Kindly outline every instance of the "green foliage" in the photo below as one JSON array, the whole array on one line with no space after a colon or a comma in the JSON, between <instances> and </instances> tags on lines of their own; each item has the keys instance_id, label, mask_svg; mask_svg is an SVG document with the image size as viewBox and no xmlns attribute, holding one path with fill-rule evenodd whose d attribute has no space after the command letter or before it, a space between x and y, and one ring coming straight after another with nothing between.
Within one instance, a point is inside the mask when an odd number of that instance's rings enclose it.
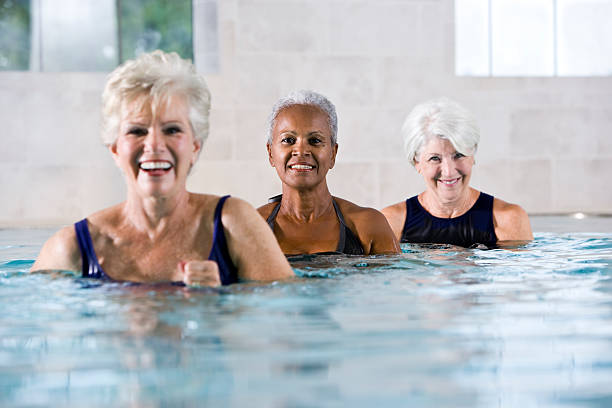
<instances>
[{"instance_id":1,"label":"green foliage","mask_svg":"<svg viewBox=\"0 0 612 408\"><path fill-rule=\"evenodd\" d=\"M148 52L157 49L161 49L168 52L175 51L184 58L193 59L192 32L192 0L118 0L121 52L121 62L134 57L144 52Z\"/></svg>"},{"instance_id":2,"label":"green foliage","mask_svg":"<svg viewBox=\"0 0 612 408\"><path fill-rule=\"evenodd\" d=\"M0 70L28 70L30 61L30 0L0 0Z\"/></svg>"}]
</instances>

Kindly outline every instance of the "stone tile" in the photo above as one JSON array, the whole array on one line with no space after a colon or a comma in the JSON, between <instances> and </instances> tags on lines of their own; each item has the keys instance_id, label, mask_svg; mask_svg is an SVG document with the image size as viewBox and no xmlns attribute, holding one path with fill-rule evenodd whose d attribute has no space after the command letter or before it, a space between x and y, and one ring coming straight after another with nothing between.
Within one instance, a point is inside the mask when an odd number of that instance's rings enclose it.
<instances>
[{"instance_id":1,"label":"stone tile","mask_svg":"<svg viewBox=\"0 0 612 408\"><path fill-rule=\"evenodd\" d=\"M236 126L235 111L226 109L211 109L210 116L210 126L208 138L203 147L200 160L227 160L232 158L233 152L234 138L236 131Z\"/></svg>"},{"instance_id":2,"label":"stone tile","mask_svg":"<svg viewBox=\"0 0 612 408\"><path fill-rule=\"evenodd\" d=\"M265 163L268 164L268 155L266 147L267 135L267 118L272 106L270 103L270 108L263 109L240 109L236 110L236 122L235 126L236 130L234 137L234 159L239 160L245 160Z\"/></svg>"},{"instance_id":3,"label":"stone tile","mask_svg":"<svg viewBox=\"0 0 612 408\"><path fill-rule=\"evenodd\" d=\"M606 181L612 173L612 156L607 158L587 159L582 160L576 159L562 159L554 161L553 184L553 210L560 212L579 212L612 214L612 190L606 186Z\"/></svg>"},{"instance_id":4,"label":"stone tile","mask_svg":"<svg viewBox=\"0 0 612 408\"><path fill-rule=\"evenodd\" d=\"M553 185L551 163L548 159L516 159L478 160L472 171L471 186L508 202L521 205L529 213L540 213L548 211L552 205L552 195Z\"/></svg>"},{"instance_id":5,"label":"stone tile","mask_svg":"<svg viewBox=\"0 0 612 408\"><path fill-rule=\"evenodd\" d=\"M286 66L281 77L283 81L283 94L296 89L312 89L325 95L335 104L337 109L341 108L360 108L377 106L375 96L379 93L380 64L378 60L371 58L346 56L331 56L327 57L307 56L300 56L282 62Z\"/></svg>"},{"instance_id":6,"label":"stone tile","mask_svg":"<svg viewBox=\"0 0 612 408\"><path fill-rule=\"evenodd\" d=\"M264 55L262 56L238 56L235 61L237 73L233 90L233 104L237 107L271 107L281 94L280 79L285 71L283 66L281 57Z\"/></svg>"},{"instance_id":7,"label":"stone tile","mask_svg":"<svg viewBox=\"0 0 612 408\"><path fill-rule=\"evenodd\" d=\"M256 207L265 204L268 198L281 192L281 184L273 168L269 164L251 161L224 161L220 162L202 162L195 168L188 180L187 186L189 191L221 195L230 194L246 200Z\"/></svg>"},{"instance_id":8,"label":"stone tile","mask_svg":"<svg viewBox=\"0 0 612 408\"><path fill-rule=\"evenodd\" d=\"M248 1L238 1L237 51L246 53L257 52L298 52L305 53L320 52L327 47L328 32L330 23L329 11L325 3L316 3L305 1L277 1L256 2Z\"/></svg>"},{"instance_id":9,"label":"stone tile","mask_svg":"<svg viewBox=\"0 0 612 408\"><path fill-rule=\"evenodd\" d=\"M406 159L392 159L385 161L378 162L379 169L380 201L378 209L397 203L422 192L426 188L422 178L417 172L412 165L410 165Z\"/></svg>"},{"instance_id":10,"label":"stone tile","mask_svg":"<svg viewBox=\"0 0 612 408\"><path fill-rule=\"evenodd\" d=\"M361 109L338 109L339 125L338 137L339 149L339 156L348 161L363 160L399 159L403 157L403 145L400 130L404 115L403 111L393 110Z\"/></svg>"},{"instance_id":11,"label":"stone tile","mask_svg":"<svg viewBox=\"0 0 612 408\"><path fill-rule=\"evenodd\" d=\"M612 110L588 110L539 108L531 110L517 110L511 114L510 133L513 142L511 153L519 155L531 155L535 153L542 155L553 155L564 158L573 157L589 157L603 154L608 155L612 154L612 139L609 132L612 127Z\"/></svg>"},{"instance_id":12,"label":"stone tile","mask_svg":"<svg viewBox=\"0 0 612 408\"><path fill-rule=\"evenodd\" d=\"M415 40L418 36L419 4L409 3L362 2L333 2L331 12L335 18L332 25L330 38L331 52L335 54L345 54L375 56L380 55L409 55L417 53L420 44Z\"/></svg>"},{"instance_id":13,"label":"stone tile","mask_svg":"<svg viewBox=\"0 0 612 408\"><path fill-rule=\"evenodd\" d=\"M379 188L378 183L378 168L374 163L362 162L340 162L336 163L335 167L329 171L327 178L328 186L332 195L348 200L360 206L375 207L379 204L377 198Z\"/></svg>"}]
</instances>

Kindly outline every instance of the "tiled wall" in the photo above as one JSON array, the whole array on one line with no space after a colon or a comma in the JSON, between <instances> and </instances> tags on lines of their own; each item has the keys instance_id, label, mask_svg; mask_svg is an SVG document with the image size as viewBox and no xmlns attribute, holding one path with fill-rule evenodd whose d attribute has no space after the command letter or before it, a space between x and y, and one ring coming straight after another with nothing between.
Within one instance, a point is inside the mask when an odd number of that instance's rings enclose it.
<instances>
[{"instance_id":1,"label":"tiled wall","mask_svg":"<svg viewBox=\"0 0 612 408\"><path fill-rule=\"evenodd\" d=\"M195 0L197 24L217 23L218 45L196 29L196 60L201 69L216 71L206 75L213 97L210 139L188 183L192 191L241 196L257 207L281 189L265 153L266 116L276 99L294 89L311 88L328 96L336 105L339 116L339 161L328 177L331 193L377 209L421 191L423 183L404 159L399 131L403 118L416 103L445 94L470 108L480 121L482 136L471 183L477 188L524 206L529 213L591 212L612 214L612 189L606 185L612 173L612 78L470 78L454 76L453 0ZM106 74L78 73L4 73L0 73L0 115L3 125L0 170L0 226L64 224L124 199L123 179L99 139L99 98Z\"/></svg>"}]
</instances>

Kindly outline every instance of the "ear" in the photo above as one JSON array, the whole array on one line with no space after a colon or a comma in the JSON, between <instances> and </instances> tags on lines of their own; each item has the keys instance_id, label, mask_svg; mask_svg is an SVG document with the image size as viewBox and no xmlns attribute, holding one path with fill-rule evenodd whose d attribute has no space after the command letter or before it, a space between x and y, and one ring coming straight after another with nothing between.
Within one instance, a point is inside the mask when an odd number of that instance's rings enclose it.
<instances>
[{"instance_id":1,"label":"ear","mask_svg":"<svg viewBox=\"0 0 612 408\"><path fill-rule=\"evenodd\" d=\"M337 154L338 150L338 144L336 143L333 148L331 160L330 170L331 169L334 167Z\"/></svg>"},{"instance_id":2,"label":"ear","mask_svg":"<svg viewBox=\"0 0 612 408\"><path fill-rule=\"evenodd\" d=\"M195 138L194 137L193 148L193 155L191 161L192 166L195 162L196 158L197 158L199 153L202 148L202 143L199 139Z\"/></svg>"},{"instance_id":3,"label":"ear","mask_svg":"<svg viewBox=\"0 0 612 408\"><path fill-rule=\"evenodd\" d=\"M114 142L108 146L108 148L114 160L116 165L119 166L119 156L117 150L117 146L116 141Z\"/></svg>"},{"instance_id":4,"label":"ear","mask_svg":"<svg viewBox=\"0 0 612 408\"><path fill-rule=\"evenodd\" d=\"M415 159L413 159L414 166L418 173L421 174L421 167L420 162L416 161L416 157Z\"/></svg>"},{"instance_id":5,"label":"ear","mask_svg":"<svg viewBox=\"0 0 612 408\"><path fill-rule=\"evenodd\" d=\"M268 143L267 142L266 147L268 152L268 156L269 162L272 167L276 167L275 166L272 155L271 148L270 144Z\"/></svg>"}]
</instances>

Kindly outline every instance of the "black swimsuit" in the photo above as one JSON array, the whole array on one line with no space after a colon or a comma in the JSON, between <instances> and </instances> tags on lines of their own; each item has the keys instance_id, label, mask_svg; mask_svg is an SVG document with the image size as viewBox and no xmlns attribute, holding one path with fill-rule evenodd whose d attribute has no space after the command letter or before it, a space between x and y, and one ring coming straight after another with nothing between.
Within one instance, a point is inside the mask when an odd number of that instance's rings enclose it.
<instances>
[{"instance_id":1,"label":"black swimsuit","mask_svg":"<svg viewBox=\"0 0 612 408\"><path fill-rule=\"evenodd\" d=\"M442 243L468 247L483 244L489 247L494 247L497 241L493 220L493 207L494 197L481 192L475 204L463 215L453 218L439 218L432 215L423 208L416 196L406 200L406 217L401 239L401 243Z\"/></svg>"},{"instance_id":2,"label":"black swimsuit","mask_svg":"<svg viewBox=\"0 0 612 408\"><path fill-rule=\"evenodd\" d=\"M222 206L229 195L220 198L215 208L214 219L213 244L208 259L216 262L218 266L222 285L228 285L238 281L237 270L230 258L223 226L221 219ZM78 243L82 259L82 277L88 278L105 279L111 279L104 271L98 261L89 230L87 219L84 219L74 224Z\"/></svg>"},{"instance_id":3,"label":"black swimsuit","mask_svg":"<svg viewBox=\"0 0 612 408\"><path fill-rule=\"evenodd\" d=\"M359 240L346 224L343 216L338 205L332 197L332 202L337 216L340 223L340 235L338 245L335 252L350 255L364 255L364 250ZM269 199L270 202L278 202L266 220L271 229L274 230L275 220L280 209L282 194Z\"/></svg>"}]
</instances>

